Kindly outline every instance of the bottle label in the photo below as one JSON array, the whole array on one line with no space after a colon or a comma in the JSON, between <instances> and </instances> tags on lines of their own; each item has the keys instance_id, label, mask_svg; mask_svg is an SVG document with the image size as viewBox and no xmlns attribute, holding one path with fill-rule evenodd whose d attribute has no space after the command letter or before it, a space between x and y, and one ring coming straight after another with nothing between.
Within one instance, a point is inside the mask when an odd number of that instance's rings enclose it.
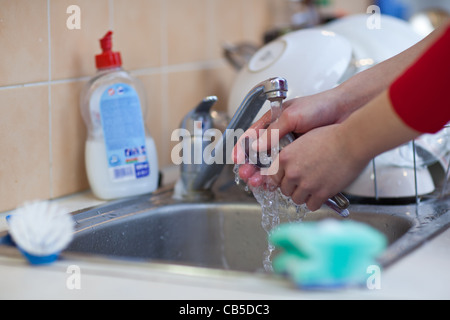
<instances>
[{"instance_id":1,"label":"bottle label","mask_svg":"<svg viewBox=\"0 0 450 320\"><path fill-rule=\"evenodd\" d=\"M120 181L138 179L148 176L150 171L146 148L145 131L140 102L137 92L129 85L122 83L118 83L108 87L103 93L100 100L100 112L106 149L106 154L111 181Z\"/></svg>"}]
</instances>

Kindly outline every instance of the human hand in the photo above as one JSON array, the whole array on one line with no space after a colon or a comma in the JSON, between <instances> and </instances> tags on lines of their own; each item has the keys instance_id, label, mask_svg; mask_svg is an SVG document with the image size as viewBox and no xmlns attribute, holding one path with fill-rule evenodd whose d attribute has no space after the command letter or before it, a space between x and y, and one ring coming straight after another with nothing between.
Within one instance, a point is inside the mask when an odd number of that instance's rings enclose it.
<instances>
[{"instance_id":1,"label":"human hand","mask_svg":"<svg viewBox=\"0 0 450 320\"><path fill-rule=\"evenodd\" d=\"M233 159L235 163L240 164L239 171L239 177L251 186L257 186L266 183L266 177L262 176L259 168L251 164L246 163L244 148L242 147L244 138L249 136L252 141L262 138L261 139L259 148L254 145L254 150L264 151L271 148L272 137L270 133L276 131L279 139L289 133L294 133L301 134L320 126L336 123L341 121L348 115L341 111L340 104L341 100L337 89L332 89L321 93L309 96L297 98L286 101L283 105L283 111L279 119L271 124L271 110L265 114L249 128L239 140L233 150Z\"/></svg>"},{"instance_id":2,"label":"human hand","mask_svg":"<svg viewBox=\"0 0 450 320\"><path fill-rule=\"evenodd\" d=\"M307 207L313 211L319 209L326 200L337 194L353 181L368 163L368 159L353 156L346 143L346 136L342 133L340 124L335 124L314 129L303 135L287 146L279 154L277 173L267 177L267 181L279 187L283 194L290 197L295 203L300 204L306 203Z\"/></svg>"},{"instance_id":3,"label":"human hand","mask_svg":"<svg viewBox=\"0 0 450 320\"><path fill-rule=\"evenodd\" d=\"M269 125L271 120L271 113L269 110L245 132L239 139L234 147L232 155L234 163L239 165L239 175L242 180L250 186L255 187L263 184L263 176L261 175L260 168L252 163L249 158L251 158L250 154L255 155L256 151L252 149L249 143L258 139L261 132L264 132Z\"/></svg>"}]
</instances>

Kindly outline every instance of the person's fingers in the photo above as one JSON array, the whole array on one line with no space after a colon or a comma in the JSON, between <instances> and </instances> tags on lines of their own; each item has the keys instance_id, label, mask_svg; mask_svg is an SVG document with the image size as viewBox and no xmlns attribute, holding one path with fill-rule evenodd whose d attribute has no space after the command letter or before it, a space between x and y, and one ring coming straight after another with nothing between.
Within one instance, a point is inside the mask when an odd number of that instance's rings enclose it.
<instances>
[{"instance_id":1,"label":"person's fingers","mask_svg":"<svg viewBox=\"0 0 450 320\"><path fill-rule=\"evenodd\" d=\"M254 130L249 129L239 138L233 149L233 153L232 154L234 163L237 164L243 164L247 162L247 158L248 154L246 156L246 148L245 143L246 143L250 144L252 140L253 141L257 139L256 131ZM250 149L251 147L249 144L248 148ZM247 143L246 139L248 139Z\"/></svg>"},{"instance_id":2,"label":"person's fingers","mask_svg":"<svg viewBox=\"0 0 450 320\"><path fill-rule=\"evenodd\" d=\"M279 187L284 176L284 168L279 165L279 154L274 160L269 168L262 168L260 173L266 177L266 183L270 186L275 187L273 186Z\"/></svg>"},{"instance_id":3,"label":"person's fingers","mask_svg":"<svg viewBox=\"0 0 450 320\"><path fill-rule=\"evenodd\" d=\"M250 141L254 141L258 139L259 134L264 130L265 130L270 123L271 112L270 110L263 115L263 116L250 126L250 127L238 140L233 149L232 154L232 158L235 164L242 164L246 162L245 148L244 143L244 139L248 137L250 138Z\"/></svg>"},{"instance_id":4,"label":"person's fingers","mask_svg":"<svg viewBox=\"0 0 450 320\"><path fill-rule=\"evenodd\" d=\"M259 119L253 123L250 127L252 129L258 131L264 129L265 129L270 125L271 121L271 110L269 110Z\"/></svg>"},{"instance_id":5,"label":"person's fingers","mask_svg":"<svg viewBox=\"0 0 450 320\"><path fill-rule=\"evenodd\" d=\"M297 185L288 181L287 179L283 179L280 185L280 189L283 195L290 197L292 196L297 187Z\"/></svg>"},{"instance_id":6,"label":"person's fingers","mask_svg":"<svg viewBox=\"0 0 450 320\"><path fill-rule=\"evenodd\" d=\"M297 204L300 205L305 203L310 199L311 195L308 191L305 190L298 187L294 190L294 191L291 196L292 201Z\"/></svg>"},{"instance_id":7,"label":"person's fingers","mask_svg":"<svg viewBox=\"0 0 450 320\"><path fill-rule=\"evenodd\" d=\"M321 193L323 192L318 191L313 194L312 194L310 198L305 200L305 202L309 210L314 211L318 210L327 200L329 198L325 195Z\"/></svg>"},{"instance_id":8,"label":"person's fingers","mask_svg":"<svg viewBox=\"0 0 450 320\"><path fill-rule=\"evenodd\" d=\"M248 180L247 184L251 186L252 187L258 187L262 185L263 185L264 181L264 176L261 175L260 171L256 171L252 176L248 178Z\"/></svg>"},{"instance_id":9,"label":"person's fingers","mask_svg":"<svg viewBox=\"0 0 450 320\"><path fill-rule=\"evenodd\" d=\"M249 178L253 176L258 170L254 165L248 164L244 164L239 166L239 177L245 182L247 182Z\"/></svg>"},{"instance_id":10,"label":"person's fingers","mask_svg":"<svg viewBox=\"0 0 450 320\"><path fill-rule=\"evenodd\" d=\"M278 144L279 140L284 136L292 131L291 125L292 121L289 120L288 113L284 112L277 121L274 122L269 125L262 135L260 135L258 140L254 141L252 145L253 150L258 151L263 151L270 150L273 144Z\"/></svg>"},{"instance_id":11,"label":"person's fingers","mask_svg":"<svg viewBox=\"0 0 450 320\"><path fill-rule=\"evenodd\" d=\"M245 155L244 150L241 143L241 140L238 140L236 144L234 146L232 152L232 159L235 164L244 164L245 162Z\"/></svg>"},{"instance_id":12,"label":"person's fingers","mask_svg":"<svg viewBox=\"0 0 450 320\"><path fill-rule=\"evenodd\" d=\"M232 158L234 163L237 164L241 164L245 163L245 155L243 150L242 147L240 147L238 143L234 146L232 153Z\"/></svg>"}]
</instances>

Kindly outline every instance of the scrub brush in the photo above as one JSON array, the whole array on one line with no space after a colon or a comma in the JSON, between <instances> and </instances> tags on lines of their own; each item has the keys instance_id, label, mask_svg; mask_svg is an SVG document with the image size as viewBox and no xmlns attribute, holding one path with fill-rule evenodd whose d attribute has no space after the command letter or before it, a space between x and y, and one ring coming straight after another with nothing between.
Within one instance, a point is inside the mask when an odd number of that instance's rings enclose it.
<instances>
[{"instance_id":1,"label":"scrub brush","mask_svg":"<svg viewBox=\"0 0 450 320\"><path fill-rule=\"evenodd\" d=\"M340 221L333 219L326 219L319 222L309 222L282 224L270 234L269 240L275 247L281 251L273 260L273 271L286 275L298 286L302 288L331 288L360 285L364 284L369 276L367 272L369 266L377 265L376 259L384 250L387 244L386 238L382 233L368 225L354 221Z\"/></svg>"},{"instance_id":2,"label":"scrub brush","mask_svg":"<svg viewBox=\"0 0 450 320\"><path fill-rule=\"evenodd\" d=\"M14 213L7 217L9 228L9 233L14 243L31 264L39 264L50 263L56 260L62 250L66 248L73 238L74 224L72 217L57 204L46 201L37 201L26 203L21 207L17 208Z\"/></svg>"}]
</instances>

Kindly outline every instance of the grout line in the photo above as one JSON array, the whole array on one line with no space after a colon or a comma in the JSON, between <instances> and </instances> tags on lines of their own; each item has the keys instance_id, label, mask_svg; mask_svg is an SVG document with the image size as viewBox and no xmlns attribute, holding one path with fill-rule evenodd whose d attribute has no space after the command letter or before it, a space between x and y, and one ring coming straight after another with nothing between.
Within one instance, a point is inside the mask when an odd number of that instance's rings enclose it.
<instances>
[{"instance_id":1,"label":"grout line","mask_svg":"<svg viewBox=\"0 0 450 320\"><path fill-rule=\"evenodd\" d=\"M52 70L51 65L52 67L51 50L51 22L50 15L51 17L50 10L50 0L47 0L47 22L48 44L48 80L47 84L48 88L48 109L49 131L49 197L52 198L53 196L53 174L52 141L52 111L51 78Z\"/></svg>"},{"instance_id":2,"label":"grout line","mask_svg":"<svg viewBox=\"0 0 450 320\"><path fill-rule=\"evenodd\" d=\"M170 108L168 95L169 91L168 76L167 72L162 72L160 78L161 76L161 102L163 107L161 114L162 131L159 137L160 141L160 145L162 146L163 150L159 151L163 154L159 158L164 162L169 151L169 145L164 141L168 134L168 130L167 125L169 121L169 113L170 115L169 106ZM167 38L168 32L167 20L168 16L168 6L167 1L161 0L161 14L162 18L161 23L161 31L160 35L161 39L161 69L164 70L168 65L168 42Z\"/></svg>"},{"instance_id":3,"label":"grout line","mask_svg":"<svg viewBox=\"0 0 450 320\"><path fill-rule=\"evenodd\" d=\"M55 80L50 81L50 84L54 84L71 83L85 81L89 81L91 78L91 76L85 76L81 77L71 78Z\"/></svg>"},{"instance_id":4,"label":"grout line","mask_svg":"<svg viewBox=\"0 0 450 320\"><path fill-rule=\"evenodd\" d=\"M165 65L160 67L146 68L132 70L128 70L131 74L136 75L150 75L181 72L209 69L212 69L226 65L225 59L218 59L216 60L205 61L197 62L180 64L169 66ZM72 78L53 80L51 80L49 75L49 81L42 81L19 84L0 86L0 90L5 90L19 88L41 86L66 83L71 83L83 81L88 81L92 76L87 76Z\"/></svg>"},{"instance_id":5,"label":"grout line","mask_svg":"<svg viewBox=\"0 0 450 320\"><path fill-rule=\"evenodd\" d=\"M57 80L53 80L34 82L26 83L22 84L8 85L4 86L0 86L0 90L5 90L19 88L33 87L38 86L42 86L54 84L69 83L84 81L88 81L90 79L89 75L84 77L74 78L70 78Z\"/></svg>"}]
</instances>

